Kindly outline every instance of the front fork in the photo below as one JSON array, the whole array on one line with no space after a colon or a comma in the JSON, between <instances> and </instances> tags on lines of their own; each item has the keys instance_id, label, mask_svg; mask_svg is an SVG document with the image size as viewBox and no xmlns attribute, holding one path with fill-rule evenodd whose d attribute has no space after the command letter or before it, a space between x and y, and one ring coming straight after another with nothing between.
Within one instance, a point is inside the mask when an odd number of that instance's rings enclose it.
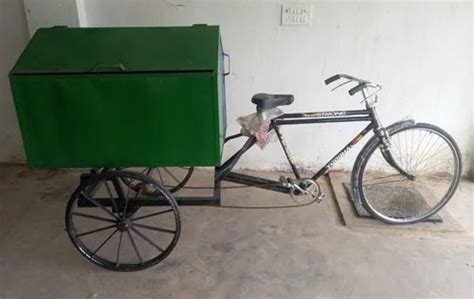
<instances>
[{"instance_id":1,"label":"front fork","mask_svg":"<svg viewBox=\"0 0 474 299\"><path fill-rule=\"evenodd\" d=\"M380 150L382 155L388 164L394 168L402 175L412 181L416 179L416 176L405 171L396 161L391 152L391 143L390 136L386 128L382 126L375 107L368 107L373 117L374 121L375 128L374 129L374 133L378 138L380 142Z\"/></svg>"}]
</instances>

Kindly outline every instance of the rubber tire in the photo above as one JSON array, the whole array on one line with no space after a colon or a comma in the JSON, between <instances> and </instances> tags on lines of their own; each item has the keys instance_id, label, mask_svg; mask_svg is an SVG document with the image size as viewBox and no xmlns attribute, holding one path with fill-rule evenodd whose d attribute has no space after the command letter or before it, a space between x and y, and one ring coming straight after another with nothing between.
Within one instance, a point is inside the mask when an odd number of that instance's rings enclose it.
<instances>
[{"instance_id":1,"label":"rubber tire","mask_svg":"<svg viewBox=\"0 0 474 299\"><path fill-rule=\"evenodd\" d=\"M410 224L418 222L430 217L446 205L446 204L452 197L456 190L459 183L462 170L462 162L459 148L453 138L444 130L436 126L425 123L418 123L416 124L406 125L402 124L387 128L389 135L408 130L418 128L423 128L435 131L446 138L446 140L450 142L454 151L454 158L457 160L458 170L454 175L455 181L448 191L447 196L442 200L442 204L432 211L424 216L411 220L393 220L380 216L378 211L375 211L368 203L364 196L361 186L362 182L362 173L373 152L376 150L380 142L376 136L372 137L362 149L357 158L353 167L351 178L351 186L352 196L354 200L358 200L369 213L375 218L389 224Z\"/></svg>"}]
</instances>

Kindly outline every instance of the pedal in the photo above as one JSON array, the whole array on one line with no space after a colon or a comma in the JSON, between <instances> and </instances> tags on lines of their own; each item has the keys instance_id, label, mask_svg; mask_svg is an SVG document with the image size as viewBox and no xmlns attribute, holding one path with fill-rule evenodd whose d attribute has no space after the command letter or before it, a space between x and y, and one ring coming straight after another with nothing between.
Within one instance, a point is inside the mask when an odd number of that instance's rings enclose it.
<instances>
[{"instance_id":1,"label":"pedal","mask_svg":"<svg viewBox=\"0 0 474 299\"><path fill-rule=\"evenodd\" d=\"M315 201L317 202L315 203L321 203L325 196L326 195L322 192L320 192L318 196L317 196Z\"/></svg>"}]
</instances>

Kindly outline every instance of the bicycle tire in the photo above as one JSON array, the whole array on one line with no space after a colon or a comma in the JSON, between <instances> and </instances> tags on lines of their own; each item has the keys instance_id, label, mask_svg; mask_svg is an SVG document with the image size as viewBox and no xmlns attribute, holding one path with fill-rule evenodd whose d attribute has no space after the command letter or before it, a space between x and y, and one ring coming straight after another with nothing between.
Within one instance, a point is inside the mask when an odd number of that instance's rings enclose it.
<instances>
[{"instance_id":1,"label":"bicycle tire","mask_svg":"<svg viewBox=\"0 0 474 299\"><path fill-rule=\"evenodd\" d=\"M431 134L435 134L446 144L449 149L453 159L453 165L452 178L445 194L439 200L426 211L417 215L408 215L405 217L384 214L379 206L378 209L373 199L369 197L369 184L365 183L364 179L370 177L369 172L378 173L367 166L374 154L381 152L376 150L380 147L380 142L378 138L374 136L363 148L359 154L355 162L352 173L351 182L352 195L354 199L359 201L370 214L377 219L390 224L409 224L418 222L428 218L444 207L454 194L459 183L462 170L462 163L460 151L454 139L444 130L434 125L423 123L397 126L389 128L388 132L393 143L398 136L403 133L411 132L412 138L415 130L425 131ZM407 164L415 159L412 157L409 162L406 159L404 170L417 171L416 167L410 166ZM408 200L415 200L415 196L422 193L417 189L410 189L411 194L414 197ZM424 176L420 174L413 181L421 182ZM391 184L392 192L388 195L392 196L394 185L397 181L390 182L385 185ZM421 152L419 143L415 155ZM403 164L403 159L400 158L397 164ZM371 186L376 185L380 185L384 183L372 183ZM401 197L397 200L406 200L406 197ZM394 146L390 149L395 151ZM408 145L408 140L404 142ZM417 159L416 163L421 163ZM407 188L409 183L405 183ZM385 200L390 196L385 196ZM431 165L428 169L433 168ZM404 180L408 182L408 178ZM422 163L429 163L424 161ZM428 205L425 200L425 204Z\"/></svg>"}]
</instances>

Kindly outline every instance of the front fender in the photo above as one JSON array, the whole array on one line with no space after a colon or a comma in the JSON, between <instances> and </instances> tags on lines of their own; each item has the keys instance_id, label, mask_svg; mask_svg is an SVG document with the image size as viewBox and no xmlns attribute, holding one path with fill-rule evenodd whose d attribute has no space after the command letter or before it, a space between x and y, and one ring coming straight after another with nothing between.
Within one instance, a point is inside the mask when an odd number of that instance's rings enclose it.
<instances>
[{"instance_id":1,"label":"front fender","mask_svg":"<svg viewBox=\"0 0 474 299\"><path fill-rule=\"evenodd\" d=\"M389 134L395 129L402 128L408 126L410 126L416 124L415 120L413 119L405 119L398 121L386 127L385 128ZM373 139L378 138L375 136L373 136L369 142Z\"/></svg>"},{"instance_id":2,"label":"front fender","mask_svg":"<svg viewBox=\"0 0 474 299\"><path fill-rule=\"evenodd\" d=\"M403 119L389 125L390 126L385 127L385 129L389 135L395 130L399 128L402 128L416 124L415 120L413 119ZM373 142L377 142L376 141L378 137L375 135L371 137L366 144L367 145ZM361 153L363 151L362 149Z\"/></svg>"}]
</instances>

